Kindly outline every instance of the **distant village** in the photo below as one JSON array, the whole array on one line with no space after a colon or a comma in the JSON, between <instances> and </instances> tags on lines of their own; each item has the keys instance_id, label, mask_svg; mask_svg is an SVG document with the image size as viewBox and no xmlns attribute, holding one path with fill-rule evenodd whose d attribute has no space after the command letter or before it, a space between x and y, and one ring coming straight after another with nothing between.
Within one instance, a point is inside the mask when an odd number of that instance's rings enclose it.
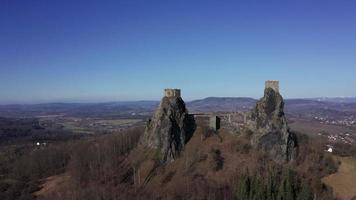
<instances>
[{"instance_id":1,"label":"distant village","mask_svg":"<svg viewBox=\"0 0 356 200\"><path fill-rule=\"evenodd\" d=\"M321 123L319 124L329 124L336 125L351 126L355 126L356 124L356 117L352 115L353 116L344 117L344 119L330 119L326 117L315 117L313 118Z\"/></svg>"}]
</instances>

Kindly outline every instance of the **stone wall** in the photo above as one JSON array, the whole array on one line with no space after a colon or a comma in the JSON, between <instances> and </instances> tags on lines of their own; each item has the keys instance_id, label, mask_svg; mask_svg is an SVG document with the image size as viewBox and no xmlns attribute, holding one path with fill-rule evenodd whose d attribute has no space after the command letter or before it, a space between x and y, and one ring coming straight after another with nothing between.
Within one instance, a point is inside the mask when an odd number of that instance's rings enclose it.
<instances>
[{"instance_id":1,"label":"stone wall","mask_svg":"<svg viewBox=\"0 0 356 200\"><path fill-rule=\"evenodd\" d=\"M209 121L209 125L210 129L211 129L215 131L219 130L220 128L220 117L216 116L210 116Z\"/></svg>"},{"instance_id":2,"label":"stone wall","mask_svg":"<svg viewBox=\"0 0 356 200\"><path fill-rule=\"evenodd\" d=\"M279 81L271 80L269 80L265 82L265 86L266 90L267 88L271 88L275 91L279 93Z\"/></svg>"}]
</instances>

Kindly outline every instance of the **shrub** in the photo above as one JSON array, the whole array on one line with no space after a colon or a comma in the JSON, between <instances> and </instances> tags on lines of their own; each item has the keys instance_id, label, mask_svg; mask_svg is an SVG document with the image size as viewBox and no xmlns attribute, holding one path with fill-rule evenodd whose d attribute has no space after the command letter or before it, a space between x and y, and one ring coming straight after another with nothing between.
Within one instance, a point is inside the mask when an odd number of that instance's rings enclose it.
<instances>
[{"instance_id":1,"label":"shrub","mask_svg":"<svg viewBox=\"0 0 356 200\"><path fill-rule=\"evenodd\" d=\"M211 166L214 171L217 171L223 168L224 160L224 159L221 155L221 151L218 149L216 149L212 148L210 153L211 159Z\"/></svg>"},{"instance_id":2,"label":"shrub","mask_svg":"<svg viewBox=\"0 0 356 200\"><path fill-rule=\"evenodd\" d=\"M216 134L215 131L208 127L208 126L205 125L201 127L202 129L202 139L204 140Z\"/></svg>"},{"instance_id":3,"label":"shrub","mask_svg":"<svg viewBox=\"0 0 356 200\"><path fill-rule=\"evenodd\" d=\"M327 155L323 156L323 158L322 163L325 168L326 172L326 173L331 174L337 172L338 167L333 158L329 155Z\"/></svg>"}]
</instances>

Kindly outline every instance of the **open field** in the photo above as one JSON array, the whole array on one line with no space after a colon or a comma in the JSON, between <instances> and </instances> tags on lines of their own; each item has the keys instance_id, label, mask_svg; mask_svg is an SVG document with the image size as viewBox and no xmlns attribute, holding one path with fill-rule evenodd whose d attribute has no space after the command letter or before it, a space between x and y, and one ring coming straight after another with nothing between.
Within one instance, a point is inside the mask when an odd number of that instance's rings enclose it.
<instances>
[{"instance_id":1,"label":"open field","mask_svg":"<svg viewBox=\"0 0 356 200\"><path fill-rule=\"evenodd\" d=\"M336 125L322 124L321 123L317 121L305 120L293 120L293 121L289 123L291 130L299 132L306 134L310 136L315 136L319 134L319 133L323 133L328 135L333 134L348 133L352 135L356 135L356 128L354 127L340 125Z\"/></svg>"},{"instance_id":2,"label":"open field","mask_svg":"<svg viewBox=\"0 0 356 200\"><path fill-rule=\"evenodd\" d=\"M335 158L341 162L341 164L337 173L330 175L326 177L322 180L325 184L333 188L335 195L336 195L342 199L347 200L349 200L355 197L356 197L356 158L354 157L347 157L343 158L341 157L337 157Z\"/></svg>"},{"instance_id":3,"label":"open field","mask_svg":"<svg viewBox=\"0 0 356 200\"><path fill-rule=\"evenodd\" d=\"M124 118L120 119L112 119L90 118L64 117L60 117L58 118L41 118L41 126L52 129L61 129L74 132L72 133L91 134L119 131L135 125L144 123L144 120L140 119L128 119Z\"/></svg>"},{"instance_id":4,"label":"open field","mask_svg":"<svg viewBox=\"0 0 356 200\"><path fill-rule=\"evenodd\" d=\"M139 122L143 120L137 119L116 119L114 120L100 120L95 123L97 124L104 125L108 124L106 125L117 126L125 126L134 124Z\"/></svg>"}]
</instances>

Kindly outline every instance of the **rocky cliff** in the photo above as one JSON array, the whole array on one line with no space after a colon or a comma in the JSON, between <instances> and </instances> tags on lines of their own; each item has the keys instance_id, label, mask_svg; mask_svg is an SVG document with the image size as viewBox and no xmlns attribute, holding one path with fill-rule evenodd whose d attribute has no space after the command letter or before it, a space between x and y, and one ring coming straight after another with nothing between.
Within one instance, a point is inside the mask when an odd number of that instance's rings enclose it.
<instances>
[{"instance_id":1,"label":"rocky cliff","mask_svg":"<svg viewBox=\"0 0 356 200\"><path fill-rule=\"evenodd\" d=\"M169 97L165 96L161 101L159 107L155 113L153 117L148 123L145 132L141 141L142 144L148 147L155 148L158 150L159 155L160 159L163 163L172 161L176 159L180 154L183 149L185 144L189 141L196 127L195 121L193 116L189 115L184 102L181 97L174 97L176 96Z\"/></svg>"},{"instance_id":2,"label":"rocky cliff","mask_svg":"<svg viewBox=\"0 0 356 200\"><path fill-rule=\"evenodd\" d=\"M252 131L252 139L251 141L254 146L268 153L275 161L280 162L284 162L292 160L296 157L297 149L297 141L295 135L291 133L287 124L286 118L284 112L284 102L282 97L279 92L270 88L266 88L264 93L264 97L258 101L254 109L250 114L249 119L247 124L248 128Z\"/></svg>"}]
</instances>

